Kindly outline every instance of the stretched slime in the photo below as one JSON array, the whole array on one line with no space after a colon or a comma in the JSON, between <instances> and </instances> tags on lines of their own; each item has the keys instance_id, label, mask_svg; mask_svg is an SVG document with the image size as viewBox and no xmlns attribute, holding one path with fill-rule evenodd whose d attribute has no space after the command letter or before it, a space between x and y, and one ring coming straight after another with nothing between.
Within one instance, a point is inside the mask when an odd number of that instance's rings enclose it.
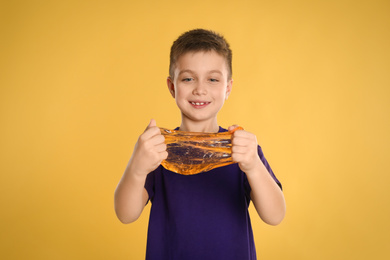
<instances>
[{"instance_id":1,"label":"stretched slime","mask_svg":"<svg viewBox=\"0 0 390 260\"><path fill-rule=\"evenodd\" d=\"M161 133L165 138L165 142L167 146L168 157L161 163L164 168L173 172L184 175L192 175L211 170L215 168L225 166L234 163L231 156L231 138L234 131L244 129L241 127L237 127L230 132L212 133L204 133L180 131L176 130L171 130L164 128L160 128Z\"/></svg>"}]
</instances>

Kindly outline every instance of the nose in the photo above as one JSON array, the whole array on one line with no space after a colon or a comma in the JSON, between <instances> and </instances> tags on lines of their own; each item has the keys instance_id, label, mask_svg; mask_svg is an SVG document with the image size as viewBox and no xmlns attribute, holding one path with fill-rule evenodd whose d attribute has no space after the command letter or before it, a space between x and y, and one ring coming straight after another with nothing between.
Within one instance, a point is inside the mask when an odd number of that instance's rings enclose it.
<instances>
[{"instance_id":1,"label":"nose","mask_svg":"<svg viewBox=\"0 0 390 260\"><path fill-rule=\"evenodd\" d=\"M193 94L196 95L205 95L207 92L206 86L200 82L197 82L199 83L195 84L193 91Z\"/></svg>"}]
</instances>

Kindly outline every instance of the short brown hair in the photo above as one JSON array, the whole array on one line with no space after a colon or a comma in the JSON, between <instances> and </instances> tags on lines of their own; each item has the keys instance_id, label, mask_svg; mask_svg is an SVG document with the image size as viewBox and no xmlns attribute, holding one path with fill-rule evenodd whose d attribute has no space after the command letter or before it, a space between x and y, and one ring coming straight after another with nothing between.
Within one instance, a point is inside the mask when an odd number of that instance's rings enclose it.
<instances>
[{"instance_id":1,"label":"short brown hair","mask_svg":"<svg viewBox=\"0 0 390 260\"><path fill-rule=\"evenodd\" d=\"M200 29L193 29L182 34L178 38L173 44L171 48L170 55L169 75L173 79L174 74L174 70L175 64L179 57L186 53L190 52L203 51L215 51L226 59L228 70L228 79L231 79L232 75L232 52L228 43L223 36L215 32L210 30Z\"/></svg>"}]
</instances>

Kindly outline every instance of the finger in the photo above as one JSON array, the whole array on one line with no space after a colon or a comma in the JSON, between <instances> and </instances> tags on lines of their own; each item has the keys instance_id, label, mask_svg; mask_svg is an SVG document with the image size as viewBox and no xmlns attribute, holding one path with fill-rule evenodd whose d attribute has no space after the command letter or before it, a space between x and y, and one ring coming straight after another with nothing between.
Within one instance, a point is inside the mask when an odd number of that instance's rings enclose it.
<instances>
[{"instance_id":1,"label":"finger","mask_svg":"<svg viewBox=\"0 0 390 260\"><path fill-rule=\"evenodd\" d=\"M244 137L238 136L234 136L234 138L232 140L232 145L235 146L246 146L251 145L249 144L253 141L251 139Z\"/></svg>"},{"instance_id":2,"label":"finger","mask_svg":"<svg viewBox=\"0 0 390 260\"><path fill-rule=\"evenodd\" d=\"M238 125L236 124L229 126L228 129L229 132L234 129L238 127Z\"/></svg>"},{"instance_id":3,"label":"finger","mask_svg":"<svg viewBox=\"0 0 390 260\"><path fill-rule=\"evenodd\" d=\"M233 145L235 143L239 145L245 144L248 145L252 145L258 144L257 139L255 135L249 132L243 131L238 131L236 132L235 132L233 137L232 140Z\"/></svg>"},{"instance_id":4,"label":"finger","mask_svg":"<svg viewBox=\"0 0 390 260\"><path fill-rule=\"evenodd\" d=\"M249 132L244 130L236 129L234 132L234 137L245 137L250 138L255 135L253 135L253 134Z\"/></svg>"},{"instance_id":5,"label":"finger","mask_svg":"<svg viewBox=\"0 0 390 260\"><path fill-rule=\"evenodd\" d=\"M158 134L155 135L150 138L150 144L155 146L157 145L164 144L165 142L165 138L159 131ZM151 131L154 130L153 128Z\"/></svg>"},{"instance_id":6,"label":"finger","mask_svg":"<svg viewBox=\"0 0 390 260\"><path fill-rule=\"evenodd\" d=\"M166 151L162 152L160 154L161 158L160 156L161 160L164 160L168 158L168 152Z\"/></svg>"},{"instance_id":7,"label":"finger","mask_svg":"<svg viewBox=\"0 0 390 260\"><path fill-rule=\"evenodd\" d=\"M159 144L155 146L155 151L159 153L166 151L167 147L165 143L161 143L163 144Z\"/></svg>"},{"instance_id":8,"label":"finger","mask_svg":"<svg viewBox=\"0 0 390 260\"><path fill-rule=\"evenodd\" d=\"M151 119L149 123L144 132L150 128L154 126L156 126L156 121L153 119Z\"/></svg>"},{"instance_id":9,"label":"finger","mask_svg":"<svg viewBox=\"0 0 390 260\"><path fill-rule=\"evenodd\" d=\"M232 158L233 162L237 163L241 162L241 160L242 156L240 154L234 153L233 155L232 153Z\"/></svg>"},{"instance_id":10,"label":"finger","mask_svg":"<svg viewBox=\"0 0 390 260\"><path fill-rule=\"evenodd\" d=\"M236 125L229 126L228 128L228 132L232 134L236 131L239 130L243 130L243 128L238 125L234 124Z\"/></svg>"},{"instance_id":11,"label":"finger","mask_svg":"<svg viewBox=\"0 0 390 260\"><path fill-rule=\"evenodd\" d=\"M142 134L141 135L139 139L145 142L146 141L150 141L148 140L156 136L162 136L161 132L159 128L155 126L153 126L153 127L146 129L144 133ZM152 145L154 142L155 141L152 141Z\"/></svg>"},{"instance_id":12,"label":"finger","mask_svg":"<svg viewBox=\"0 0 390 260\"><path fill-rule=\"evenodd\" d=\"M160 135L161 133L160 128L156 126L156 121L153 119L151 119L143 134L143 139L147 140L148 139L156 135Z\"/></svg>"},{"instance_id":13,"label":"finger","mask_svg":"<svg viewBox=\"0 0 390 260\"><path fill-rule=\"evenodd\" d=\"M168 152L166 151L161 152L156 154L156 158L159 162L160 165L162 161L168 158Z\"/></svg>"},{"instance_id":14,"label":"finger","mask_svg":"<svg viewBox=\"0 0 390 260\"><path fill-rule=\"evenodd\" d=\"M244 154L248 152L248 148L244 146L233 146L232 149L232 153L237 154Z\"/></svg>"},{"instance_id":15,"label":"finger","mask_svg":"<svg viewBox=\"0 0 390 260\"><path fill-rule=\"evenodd\" d=\"M156 120L155 119L151 119L150 124L149 122L149 127L158 126L156 124Z\"/></svg>"}]
</instances>

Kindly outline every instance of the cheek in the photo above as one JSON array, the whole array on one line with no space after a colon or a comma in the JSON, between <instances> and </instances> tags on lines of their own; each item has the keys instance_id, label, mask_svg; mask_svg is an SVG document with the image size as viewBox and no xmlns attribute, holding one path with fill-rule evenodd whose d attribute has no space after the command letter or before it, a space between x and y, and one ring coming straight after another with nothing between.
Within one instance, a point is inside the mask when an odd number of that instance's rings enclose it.
<instances>
[{"instance_id":1,"label":"cheek","mask_svg":"<svg viewBox=\"0 0 390 260\"><path fill-rule=\"evenodd\" d=\"M180 86L181 85L177 86L176 91L181 94L178 95L182 96L186 96L192 93L192 88L189 86L184 85Z\"/></svg>"},{"instance_id":2,"label":"cheek","mask_svg":"<svg viewBox=\"0 0 390 260\"><path fill-rule=\"evenodd\" d=\"M217 89L213 89L212 93L214 94L212 95L218 99L225 100L226 96L226 87L221 87Z\"/></svg>"},{"instance_id":3,"label":"cheek","mask_svg":"<svg viewBox=\"0 0 390 260\"><path fill-rule=\"evenodd\" d=\"M185 98L188 94L186 90L182 88L178 87L177 86L176 92L175 90L176 94L175 98L180 100L181 99Z\"/></svg>"}]
</instances>

